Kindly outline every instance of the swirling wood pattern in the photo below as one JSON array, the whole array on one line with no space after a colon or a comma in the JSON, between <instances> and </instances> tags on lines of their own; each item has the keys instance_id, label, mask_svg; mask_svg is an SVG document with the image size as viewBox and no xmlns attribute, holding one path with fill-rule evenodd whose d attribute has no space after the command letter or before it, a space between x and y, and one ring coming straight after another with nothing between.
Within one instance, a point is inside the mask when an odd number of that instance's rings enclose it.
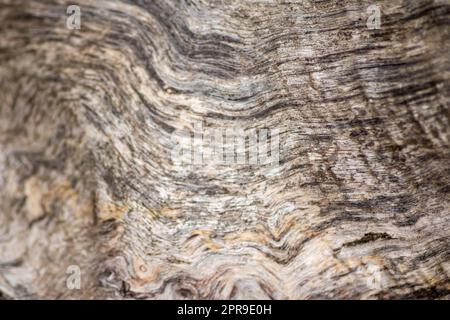
<instances>
[{"instance_id":1,"label":"swirling wood pattern","mask_svg":"<svg viewBox=\"0 0 450 320\"><path fill-rule=\"evenodd\" d=\"M73 3L63 0L0 0L0 297L9 298L265 299L364 298L450 298L450 239L450 1L423 0L408 1L182 0L79 0L81 29L68 29L66 8ZM176 165L170 155L176 143L174 133L183 129L196 134L195 122L207 129L277 129L280 133L279 165ZM375 2L382 10L380 29L369 29L367 8ZM76 265L81 271L81 289L67 288L67 267Z\"/></svg>"}]
</instances>

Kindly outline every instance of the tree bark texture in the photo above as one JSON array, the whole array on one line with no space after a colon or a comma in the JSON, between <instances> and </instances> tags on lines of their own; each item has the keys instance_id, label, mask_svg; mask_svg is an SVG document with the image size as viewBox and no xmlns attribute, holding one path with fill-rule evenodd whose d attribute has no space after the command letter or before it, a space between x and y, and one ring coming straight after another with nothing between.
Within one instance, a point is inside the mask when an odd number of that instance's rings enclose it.
<instances>
[{"instance_id":1,"label":"tree bark texture","mask_svg":"<svg viewBox=\"0 0 450 320\"><path fill-rule=\"evenodd\" d=\"M415 0L411 1L211 0L79 0L81 28L68 28L66 8L73 3L63 0L0 0L0 297L7 299L73 298L158 299L311 299L322 298L383 299L416 298L449 299L450 289L450 1ZM196 134L205 129L279 130L279 165L178 165L170 155L177 144L173 133L183 130ZM380 28L369 28L371 4L381 8ZM81 271L79 287L70 285L71 270Z\"/></svg>"}]
</instances>

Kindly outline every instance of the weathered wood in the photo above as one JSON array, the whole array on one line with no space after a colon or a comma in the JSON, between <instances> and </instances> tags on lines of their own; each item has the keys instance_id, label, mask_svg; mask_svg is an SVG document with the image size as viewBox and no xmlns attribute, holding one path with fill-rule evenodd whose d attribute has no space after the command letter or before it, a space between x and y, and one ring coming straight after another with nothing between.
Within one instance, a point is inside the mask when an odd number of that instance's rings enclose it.
<instances>
[{"instance_id":1,"label":"weathered wood","mask_svg":"<svg viewBox=\"0 0 450 320\"><path fill-rule=\"evenodd\" d=\"M0 298L263 298L286 299L323 298L450 298L450 244L450 54L450 2L425 0L407 1L335 1L177 0L119 1L79 0L81 29L71 29L67 22L69 1L0 0ZM172 156L180 130L198 134L215 128L217 132L237 128L245 131L267 129L280 132L279 165L221 164L210 162L187 165ZM371 4L381 6L380 29L370 28ZM81 272L80 290L74 281L78 267ZM247 141L247 152L256 147Z\"/></svg>"}]
</instances>

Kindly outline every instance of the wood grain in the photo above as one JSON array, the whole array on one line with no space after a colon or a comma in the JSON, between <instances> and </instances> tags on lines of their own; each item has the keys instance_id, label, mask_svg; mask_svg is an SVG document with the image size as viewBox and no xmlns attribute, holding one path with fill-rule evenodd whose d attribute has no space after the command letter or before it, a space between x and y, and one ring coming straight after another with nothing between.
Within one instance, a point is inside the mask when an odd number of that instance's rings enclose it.
<instances>
[{"instance_id":1,"label":"wood grain","mask_svg":"<svg viewBox=\"0 0 450 320\"><path fill-rule=\"evenodd\" d=\"M30 299L46 298L185 299L395 299L408 298L446 299L450 298L450 1L406 0L370 1L143 0L135 1L78 0L81 11L81 29L70 30L66 25L68 0L0 0L0 297ZM195 122L210 130L242 129L247 130L276 129L280 131L279 166L216 163L177 166L170 154L177 143L173 135L181 129L197 135ZM375 2L382 9L380 30L367 28L367 8ZM81 269L81 289L71 290L67 286L67 268L73 264Z\"/></svg>"}]
</instances>

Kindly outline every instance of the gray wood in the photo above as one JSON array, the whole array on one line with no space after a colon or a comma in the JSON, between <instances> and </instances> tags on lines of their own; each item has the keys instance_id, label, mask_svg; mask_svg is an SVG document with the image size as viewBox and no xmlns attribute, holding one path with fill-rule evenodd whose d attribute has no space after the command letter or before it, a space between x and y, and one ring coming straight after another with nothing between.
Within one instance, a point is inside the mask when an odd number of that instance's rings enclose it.
<instances>
[{"instance_id":1,"label":"gray wood","mask_svg":"<svg viewBox=\"0 0 450 320\"><path fill-rule=\"evenodd\" d=\"M0 298L45 298L181 298L286 299L341 298L365 299L414 298L450 298L450 108L450 2L425 0L403 1L183 0L113 1L79 0L81 29L67 28L69 0L0 0ZM177 165L171 156L179 130L196 131L195 122L205 129L280 129L279 165L219 164ZM371 30L369 6L375 3L381 7L381 28ZM80 289L72 284L78 267L81 272Z\"/></svg>"}]
</instances>

